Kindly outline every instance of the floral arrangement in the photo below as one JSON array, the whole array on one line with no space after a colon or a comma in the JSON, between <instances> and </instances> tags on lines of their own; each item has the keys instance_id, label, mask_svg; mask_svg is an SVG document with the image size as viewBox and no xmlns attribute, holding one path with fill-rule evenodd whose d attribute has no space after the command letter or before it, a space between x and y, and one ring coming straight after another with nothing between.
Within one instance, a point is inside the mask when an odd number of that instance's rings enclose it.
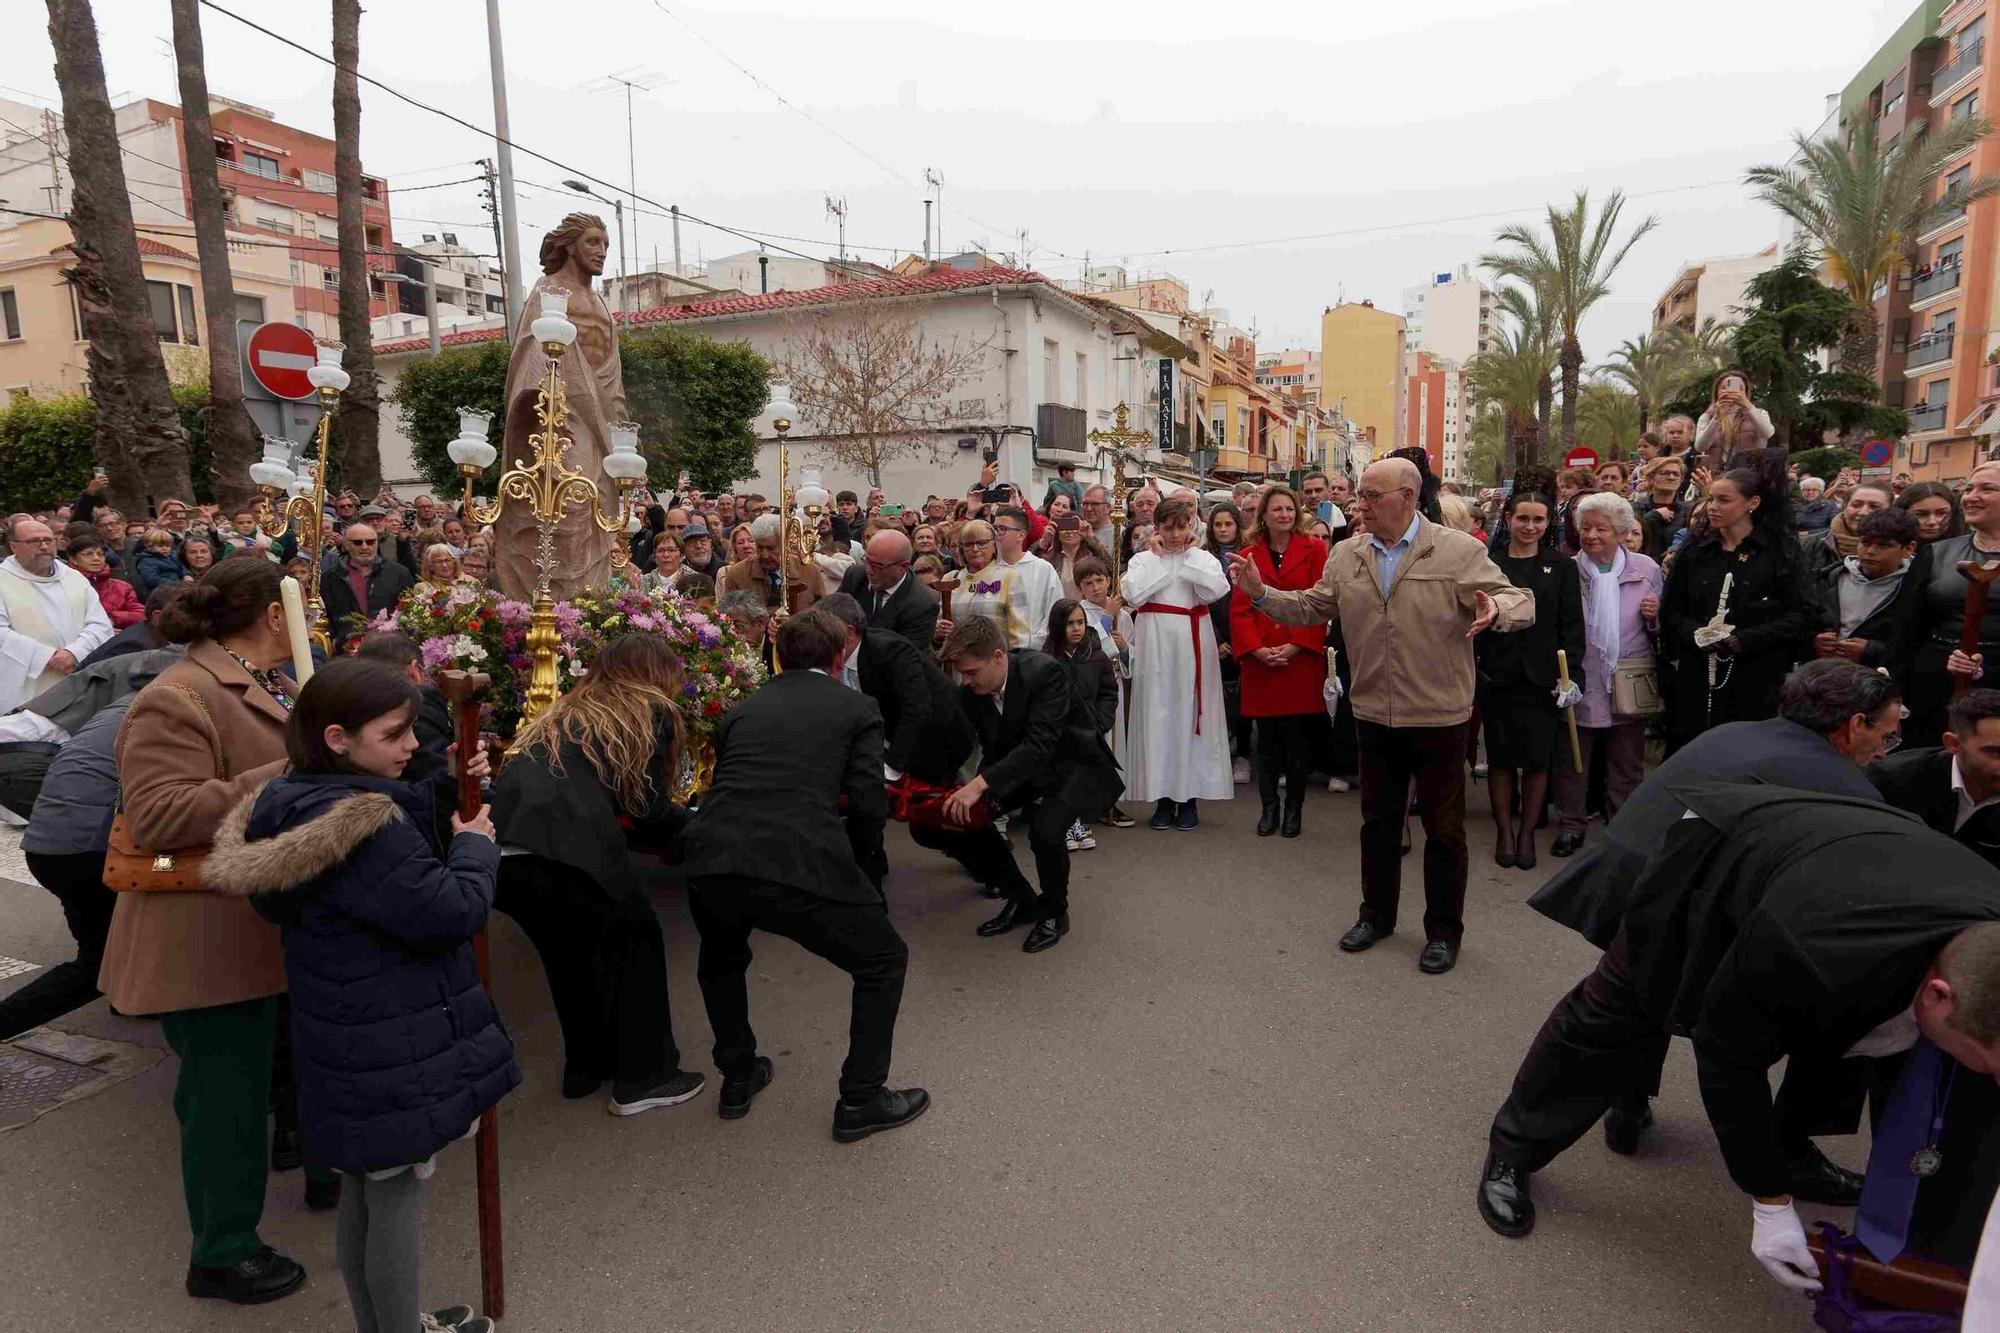
<instances>
[{"instance_id":1,"label":"floral arrangement","mask_svg":"<svg viewBox=\"0 0 2000 1333\"><path fill-rule=\"evenodd\" d=\"M700 749L708 740L722 712L760 686L765 672L756 650L739 636L727 618L713 615L691 600L648 594L632 587L600 592L587 591L556 605L558 688L564 692L586 673L600 646L622 633L634 631L664 634L681 654L687 676L683 713L691 749ZM532 606L466 583L443 586L420 583L407 592L394 610L381 613L365 628L400 630L420 643L426 671L444 667L485 673L491 680L486 726L506 737L517 727L533 662L526 646Z\"/></svg>"}]
</instances>

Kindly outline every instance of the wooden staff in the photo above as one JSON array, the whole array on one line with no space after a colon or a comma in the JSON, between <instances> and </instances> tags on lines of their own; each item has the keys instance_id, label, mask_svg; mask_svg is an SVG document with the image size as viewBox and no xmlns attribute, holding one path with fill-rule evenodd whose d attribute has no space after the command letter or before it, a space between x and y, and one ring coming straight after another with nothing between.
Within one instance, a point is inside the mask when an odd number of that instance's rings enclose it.
<instances>
[{"instance_id":1,"label":"wooden staff","mask_svg":"<svg viewBox=\"0 0 2000 1333\"><path fill-rule=\"evenodd\" d=\"M505 1304L497 1106L482 1111L476 1146L476 1190L483 1313L496 1321L505 1316ZM487 675L459 670L442 670L435 673L435 683L452 708L458 759L458 814L463 820L476 816L483 805L478 780L467 773L467 762L480 746L479 700L491 683ZM488 932L483 928L472 938L476 964L483 988L492 996Z\"/></svg>"},{"instance_id":2,"label":"wooden staff","mask_svg":"<svg viewBox=\"0 0 2000 1333\"><path fill-rule=\"evenodd\" d=\"M1979 656L1984 618L1989 605L1988 588L2000 575L2000 562L1985 563L1962 561L1957 563L1956 570L1967 582L1964 606L1964 619L1959 650L1967 656ZM1968 692L1977 683L1974 677L1954 676L1953 697L1958 697Z\"/></svg>"},{"instance_id":3,"label":"wooden staff","mask_svg":"<svg viewBox=\"0 0 2000 1333\"><path fill-rule=\"evenodd\" d=\"M1579 774L1583 772L1579 737L1574 706L1563 710L1566 720L1575 771ZM1572 686L1567 663L1566 650L1558 649L1557 660L1559 684L1564 693L1568 692Z\"/></svg>"}]
</instances>

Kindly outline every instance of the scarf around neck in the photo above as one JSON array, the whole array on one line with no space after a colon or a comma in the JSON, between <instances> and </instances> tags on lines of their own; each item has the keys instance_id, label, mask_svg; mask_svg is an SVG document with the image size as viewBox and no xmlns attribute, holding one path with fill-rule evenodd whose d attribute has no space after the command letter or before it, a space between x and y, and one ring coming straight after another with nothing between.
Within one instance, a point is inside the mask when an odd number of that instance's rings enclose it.
<instances>
[{"instance_id":1,"label":"scarf around neck","mask_svg":"<svg viewBox=\"0 0 2000 1333\"><path fill-rule=\"evenodd\" d=\"M1622 645L1620 580L1627 566L1627 552L1621 544L1615 550L1611 569L1602 572L1593 558L1580 551L1576 559L1584 584L1587 670L1586 681L1593 692L1608 693L1614 670Z\"/></svg>"}]
</instances>

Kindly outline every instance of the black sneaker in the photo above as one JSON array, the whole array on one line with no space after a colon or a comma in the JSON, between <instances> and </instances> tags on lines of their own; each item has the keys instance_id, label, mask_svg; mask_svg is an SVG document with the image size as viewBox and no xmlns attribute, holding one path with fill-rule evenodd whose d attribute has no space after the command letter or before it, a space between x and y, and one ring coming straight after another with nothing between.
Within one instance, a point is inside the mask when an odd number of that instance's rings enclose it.
<instances>
[{"instance_id":1,"label":"black sneaker","mask_svg":"<svg viewBox=\"0 0 2000 1333\"><path fill-rule=\"evenodd\" d=\"M729 1120L739 1119L747 1115L752 1101L757 1094L771 1083L774 1075L773 1061L768 1057L760 1056L755 1059L751 1075L740 1080L725 1078L721 1086L718 1109L721 1118Z\"/></svg>"},{"instance_id":2,"label":"black sneaker","mask_svg":"<svg viewBox=\"0 0 2000 1333\"><path fill-rule=\"evenodd\" d=\"M217 1298L238 1304L259 1304L277 1300L297 1290L305 1282L306 1270L298 1262L266 1246L256 1254L227 1267L188 1266L185 1286L189 1296L199 1298Z\"/></svg>"},{"instance_id":3,"label":"black sneaker","mask_svg":"<svg viewBox=\"0 0 2000 1333\"><path fill-rule=\"evenodd\" d=\"M1173 829L1177 813L1176 804L1173 800L1163 798L1156 803L1155 809L1148 826L1155 830Z\"/></svg>"},{"instance_id":4,"label":"black sneaker","mask_svg":"<svg viewBox=\"0 0 2000 1333\"><path fill-rule=\"evenodd\" d=\"M837 1142L852 1143L876 1133L900 1127L921 1116L930 1106L929 1094L923 1089L891 1090L883 1087L867 1101L854 1106L843 1099L836 1104L831 1134Z\"/></svg>"},{"instance_id":5,"label":"black sneaker","mask_svg":"<svg viewBox=\"0 0 2000 1333\"><path fill-rule=\"evenodd\" d=\"M660 1084L649 1086L615 1085L607 1108L611 1114L619 1116L637 1115L652 1109L677 1105L690 1100L699 1094L705 1085L704 1075L677 1069Z\"/></svg>"},{"instance_id":6,"label":"black sneaker","mask_svg":"<svg viewBox=\"0 0 2000 1333\"><path fill-rule=\"evenodd\" d=\"M459 1329L475 1316L475 1312L471 1306L461 1304L429 1312L428 1319L433 1323L444 1329ZM424 1333L430 1333L427 1327Z\"/></svg>"}]
</instances>

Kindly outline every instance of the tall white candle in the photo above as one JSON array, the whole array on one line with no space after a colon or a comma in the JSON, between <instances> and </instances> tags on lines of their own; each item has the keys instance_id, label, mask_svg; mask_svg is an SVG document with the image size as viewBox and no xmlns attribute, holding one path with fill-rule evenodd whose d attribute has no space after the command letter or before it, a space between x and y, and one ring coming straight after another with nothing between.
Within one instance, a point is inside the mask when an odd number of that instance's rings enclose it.
<instances>
[{"instance_id":1,"label":"tall white candle","mask_svg":"<svg viewBox=\"0 0 2000 1333\"><path fill-rule=\"evenodd\" d=\"M287 575L281 582L281 596L294 664L294 676L301 688L311 679L313 668L308 629L301 587L297 579Z\"/></svg>"}]
</instances>

